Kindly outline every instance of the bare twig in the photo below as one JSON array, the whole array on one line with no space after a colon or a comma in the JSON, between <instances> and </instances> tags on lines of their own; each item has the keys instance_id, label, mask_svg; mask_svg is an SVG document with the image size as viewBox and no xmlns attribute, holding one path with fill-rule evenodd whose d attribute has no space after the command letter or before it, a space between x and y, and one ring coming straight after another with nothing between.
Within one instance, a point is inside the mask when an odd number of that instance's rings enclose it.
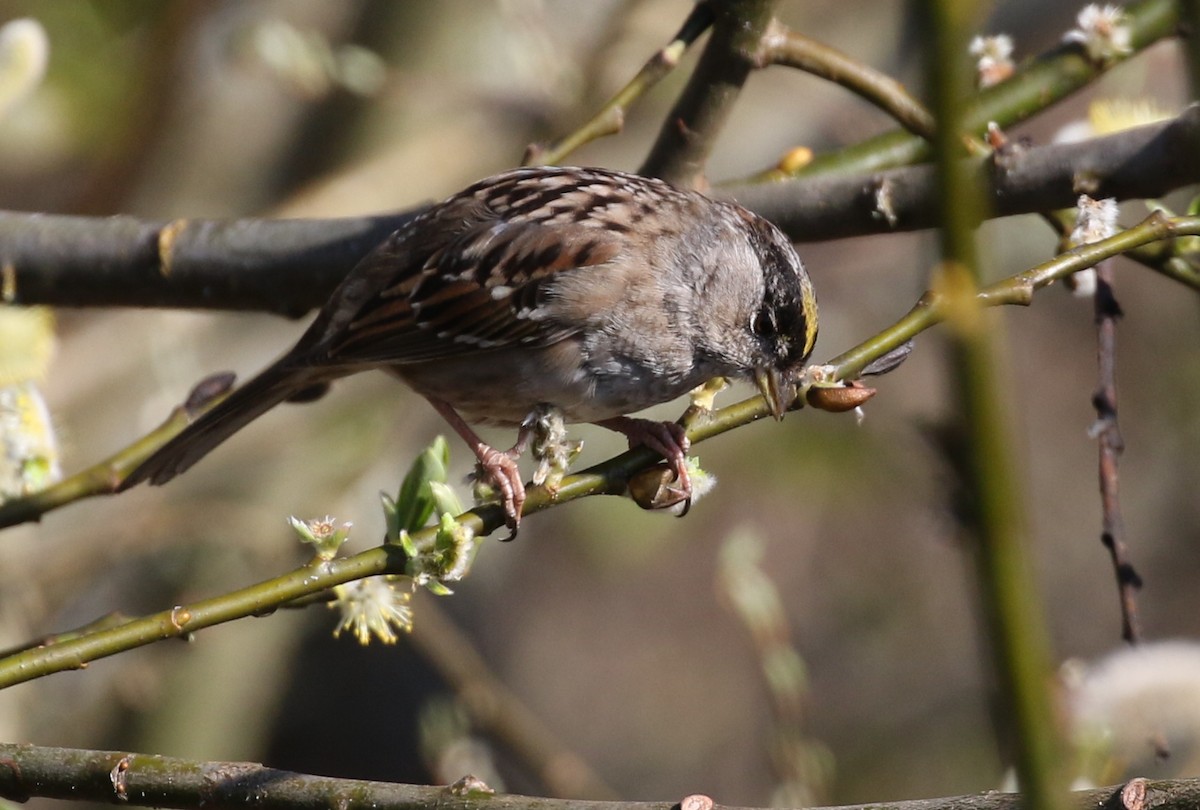
<instances>
[{"instance_id":1,"label":"bare twig","mask_svg":"<svg viewBox=\"0 0 1200 810\"><path fill-rule=\"evenodd\" d=\"M1099 458L1099 482L1102 510L1102 542L1110 554L1117 583L1121 609L1123 639L1130 644L1139 643L1141 635L1138 613L1137 593L1142 583L1130 559L1127 545L1124 540L1124 529L1120 506L1118 462L1124 446L1118 422L1116 371L1116 327L1121 311L1114 294L1112 260L1105 260L1096 266L1096 285L1094 305L1097 334L1098 386L1093 398L1097 419L1093 431L1098 442Z\"/></svg>"}]
</instances>

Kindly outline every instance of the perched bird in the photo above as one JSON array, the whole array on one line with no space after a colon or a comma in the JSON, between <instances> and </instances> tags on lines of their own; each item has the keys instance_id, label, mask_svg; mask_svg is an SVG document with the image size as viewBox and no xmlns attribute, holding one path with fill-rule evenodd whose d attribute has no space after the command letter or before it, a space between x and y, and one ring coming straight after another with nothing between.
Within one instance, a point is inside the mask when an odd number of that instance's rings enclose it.
<instances>
[{"instance_id":1,"label":"perched bird","mask_svg":"<svg viewBox=\"0 0 1200 810\"><path fill-rule=\"evenodd\" d=\"M529 435L531 414L551 406L571 422L592 422L617 431L665 456L685 497L691 492L685 464L687 441L681 426L628 417L630 413L673 399L714 377L754 378L777 419L791 403L796 375L814 346L818 312L810 280L790 241L774 225L741 207L648 178L604 169L543 167L514 169L479 182L425 211L386 239L350 271L295 347L160 448L122 482L121 490L145 480L161 485L184 471L244 425L279 403L340 377L376 367L391 372L424 397L466 441L501 496L508 526L515 532L526 495L516 461ZM468 423L520 427L517 445L505 452L484 444Z\"/></svg>"}]
</instances>

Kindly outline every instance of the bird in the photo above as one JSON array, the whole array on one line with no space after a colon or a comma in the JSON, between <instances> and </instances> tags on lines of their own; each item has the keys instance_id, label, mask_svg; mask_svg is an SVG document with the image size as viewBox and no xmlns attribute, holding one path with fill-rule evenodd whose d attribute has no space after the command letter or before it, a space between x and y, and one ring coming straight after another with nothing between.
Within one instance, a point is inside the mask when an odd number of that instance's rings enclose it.
<instances>
[{"instance_id":1,"label":"bird","mask_svg":"<svg viewBox=\"0 0 1200 810\"><path fill-rule=\"evenodd\" d=\"M467 444L500 497L507 526L515 537L526 496L517 461L527 442L535 414L551 408L571 423L594 423L626 435L631 446L644 445L665 457L682 499L692 493L685 460L689 442L680 424L630 417L631 413L674 399L715 377L754 380L778 420L795 397L795 382L816 341L818 317L814 287L790 240L773 224L743 207L653 178L608 169L546 166L512 169L480 181L425 210L386 238L349 271L294 347L158 448L117 486L122 491L144 481L160 486L182 473L241 428L281 402L299 399L339 378L372 368L388 371L425 398ZM517 427L517 443L501 451L482 441L471 425Z\"/></svg>"}]
</instances>

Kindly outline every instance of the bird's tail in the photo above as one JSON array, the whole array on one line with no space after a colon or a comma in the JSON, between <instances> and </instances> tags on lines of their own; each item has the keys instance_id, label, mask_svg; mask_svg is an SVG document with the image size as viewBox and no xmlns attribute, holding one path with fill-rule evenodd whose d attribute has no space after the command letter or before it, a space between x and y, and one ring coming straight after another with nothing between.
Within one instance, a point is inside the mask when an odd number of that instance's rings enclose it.
<instances>
[{"instance_id":1,"label":"bird's tail","mask_svg":"<svg viewBox=\"0 0 1200 810\"><path fill-rule=\"evenodd\" d=\"M164 484L185 471L236 432L271 408L319 382L313 380L313 368L289 364L286 357L243 385L165 444L129 474L117 487L120 492L146 480L155 485Z\"/></svg>"}]
</instances>

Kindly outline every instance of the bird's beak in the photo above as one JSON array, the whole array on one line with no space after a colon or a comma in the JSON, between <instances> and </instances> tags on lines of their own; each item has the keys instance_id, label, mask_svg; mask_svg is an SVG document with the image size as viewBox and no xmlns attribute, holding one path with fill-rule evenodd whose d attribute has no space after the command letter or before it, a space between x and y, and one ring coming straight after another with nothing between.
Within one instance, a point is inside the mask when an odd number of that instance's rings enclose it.
<instances>
[{"instance_id":1,"label":"bird's beak","mask_svg":"<svg viewBox=\"0 0 1200 810\"><path fill-rule=\"evenodd\" d=\"M766 401L772 415L776 421L782 420L785 413L795 397L795 390L789 373L773 368L757 368L755 372L755 382Z\"/></svg>"}]
</instances>

